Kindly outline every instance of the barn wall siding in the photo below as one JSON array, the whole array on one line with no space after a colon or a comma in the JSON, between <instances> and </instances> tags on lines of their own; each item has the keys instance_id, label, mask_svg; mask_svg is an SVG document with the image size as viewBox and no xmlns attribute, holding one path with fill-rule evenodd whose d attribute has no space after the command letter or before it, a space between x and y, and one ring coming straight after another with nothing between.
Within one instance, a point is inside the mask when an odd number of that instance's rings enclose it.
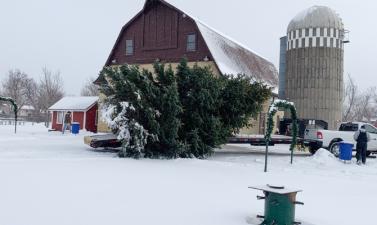
<instances>
[{"instance_id":1,"label":"barn wall siding","mask_svg":"<svg viewBox=\"0 0 377 225\"><path fill-rule=\"evenodd\" d=\"M142 13L123 31L110 59L109 66L115 58L117 64L145 64L155 62L157 58L162 62L178 62L184 57L191 61L202 61L206 56L209 60L211 55L209 50L195 23L192 19L176 10L159 3L156 7L151 7ZM187 51L187 34L197 34L197 51ZM126 56L126 40L132 39L134 43L134 55Z\"/></svg>"},{"instance_id":2,"label":"barn wall siding","mask_svg":"<svg viewBox=\"0 0 377 225\"><path fill-rule=\"evenodd\" d=\"M72 122L76 122L80 123L80 130L84 129L83 128L84 122L84 112L77 112L73 111L72 116Z\"/></svg>"},{"instance_id":3,"label":"barn wall siding","mask_svg":"<svg viewBox=\"0 0 377 225\"><path fill-rule=\"evenodd\" d=\"M86 112L86 125L85 129L88 131L96 133L97 132L96 117L96 113L98 109L98 105L97 104L92 107Z\"/></svg>"}]
</instances>

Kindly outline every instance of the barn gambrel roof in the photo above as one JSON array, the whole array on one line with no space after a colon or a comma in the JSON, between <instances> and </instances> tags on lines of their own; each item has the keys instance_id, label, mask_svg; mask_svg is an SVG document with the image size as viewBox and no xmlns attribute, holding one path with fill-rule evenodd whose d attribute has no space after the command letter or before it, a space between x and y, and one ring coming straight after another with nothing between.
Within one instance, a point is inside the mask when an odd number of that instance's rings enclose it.
<instances>
[{"instance_id":1,"label":"barn gambrel roof","mask_svg":"<svg viewBox=\"0 0 377 225\"><path fill-rule=\"evenodd\" d=\"M107 60L106 65L111 65L111 58L115 49L124 31L138 16L142 14L149 4L158 2L179 12L191 18L196 24L210 52L217 67L222 74L243 74L251 76L255 81L262 81L273 87L277 87L278 79L278 73L273 63L262 57L243 45L224 35L204 23L198 19L181 10L164 0L146 0L144 7L140 12L123 27L111 53Z\"/></svg>"}]
</instances>

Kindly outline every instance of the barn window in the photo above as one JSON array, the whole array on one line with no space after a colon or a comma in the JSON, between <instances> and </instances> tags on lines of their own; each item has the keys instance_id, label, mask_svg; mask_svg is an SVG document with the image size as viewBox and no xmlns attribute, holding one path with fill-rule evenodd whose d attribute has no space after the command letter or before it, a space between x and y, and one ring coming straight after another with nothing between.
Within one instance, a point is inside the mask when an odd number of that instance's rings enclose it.
<instances>
[{"instance_id":1,"label":"barn window","mask_svg":"<svg viewBox=\"0 0 377 225\"><path fill-rule=\"evenodd\" d=\"M188 35L187 36L187 51L196 51L196 34L190 34Z\"/></svg>"},{"instance_id":2,"label":"barn window","mask_svg":"<svg viewBox=\"0 0 377 225\"><path fill-rule=\"evenodd\" d=\"M57 124L63 124L63 120L64 112L57 112L57 116L56 121Z\"/></svg>"},{"instance_id":3,"label":"barn window","mask_svg":"<svg viewBox=\"0 0 377 225\"><path fill-rule=\"evenodd\" d=\"M131 39L127 39L126 42L126 55L128 56L133 55L134 49L133 40Z\"/></svg>"}]
</instances>

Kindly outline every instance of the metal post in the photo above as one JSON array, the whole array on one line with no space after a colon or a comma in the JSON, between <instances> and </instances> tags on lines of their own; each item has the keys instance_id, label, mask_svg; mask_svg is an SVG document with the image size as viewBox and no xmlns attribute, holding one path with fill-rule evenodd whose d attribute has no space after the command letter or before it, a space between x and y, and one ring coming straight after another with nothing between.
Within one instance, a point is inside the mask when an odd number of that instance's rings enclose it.
<instances>
[{"instance_id":1,"label":"metal post","mask_svg":"<svg viewBox=\"0 0 377 225\"><path fill-rule=\"evenodd\" d=\"M292 128L294 132L293 136L292 137L292 143L291 148L290 146L291 150L291 164L293 164L293 154L294 148L297 144L297 136L298 128L297 121L297 117L296 117L292 119L292 126L293 126ZM295 145L293 145L294 142Z\"/></svg>"},{"instance_id":2,"label":"metal post","mask_svg":"<svg viewBox=\"0 0 377 225\"><path fill-rule=\"evenodd\" d=\"M15 135L17 131L17 113L15 113Z\"/></svg>"},{"instance_id":3,"label":"metal post","mask_svg":"<svg viewBox=\"0 0 377 225\"><path fill-rule=\"evenodd\" d=\"M267 167L268 153L268 148L269 142L270 141L266 140L266 144L265 159L265 163L264 172L267 172Z\"/></svg>"}]
</instances>

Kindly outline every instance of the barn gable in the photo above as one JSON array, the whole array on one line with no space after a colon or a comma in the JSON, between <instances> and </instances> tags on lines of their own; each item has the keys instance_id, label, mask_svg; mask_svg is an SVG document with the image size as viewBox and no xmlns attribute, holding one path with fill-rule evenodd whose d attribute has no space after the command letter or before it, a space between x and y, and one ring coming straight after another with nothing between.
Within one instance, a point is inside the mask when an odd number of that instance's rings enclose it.
<instances>
[{"instance_id":1,"label":"barn gable","mask_svg":"<svg viewBox=\"0 0 377 225\"><path fill-rule=\"evenodd\" d=\"M198 29L194 20L187 16L182 12L164 1L156 0L158 1L147 1L143 9L130 21L123 27L111 53L106 63L106 66L124 64L149 64L153 63L157 60L164 62L179 62L184 57L193 62L201 61L205 58L211 58L211 54L208 49ZM188 34L195 34L197 38L195 51L187 51L186 46ZM133 51L130 55L125 54L127 41L133 44Z\"/></svg>"},{"instance_id":2,"label":"barn gable","mask_svg":"<svg viewBox=\"0 0 377 225\"><path fill-rule=\"evenodd\" d=\"M106 66L124 64L149 64L153 63L157 60L164 62L174 63L179 62L183 56L190 62L213 61L221 74L245 74L250 76L255 80L264 82L272 86L277 86L277 70L273 64L244 46L206 25L201 21L163 0L147 0L142 10L130 21L123 27L111 53L106 63ZM186 47L187 43L187 36L191 34L195 34L197 38L195 51L187 51ZM133 44L133 55L128 55L124 53L128 42Z\"/></svg>"}]
</instances>

